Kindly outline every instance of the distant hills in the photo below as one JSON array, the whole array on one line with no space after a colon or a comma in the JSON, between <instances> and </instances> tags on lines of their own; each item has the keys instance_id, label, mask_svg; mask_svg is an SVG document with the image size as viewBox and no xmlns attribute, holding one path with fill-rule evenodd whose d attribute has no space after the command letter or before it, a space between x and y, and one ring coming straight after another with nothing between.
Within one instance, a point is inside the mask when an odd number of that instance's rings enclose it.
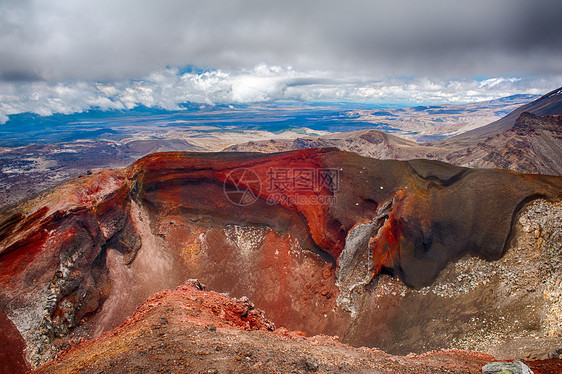
<instances>
[{"instance_id":1,"label":"distant hills","mask_svg":"<svg viewBox=\"0 0 562 374\"><path fill-rule=\"evenodd\" d=\"M293 150L312 147L335 147L339 149L358 153L362 155L382 159L396 159L400 160L419 159L428 159L445 161L460 166L508 169L526 173L562 175L562 87L516 109L501 119L490 124L447 139L419 144L376 130L367 130L313 137L309 136L288 140L274 140L255 142L250 142L229 147L227 151L242 151L273 152Z\"/></svg>"},{"instance_id":2,"label":"distant hills","mask_svg":"<svg viewBox=\"0 0 562 374\"><path fill-rule=\"evenodd\" d=\"M537 116L554 115L558 115L562 114L562 88L558 88L531 102L518 108L504 117L487 125L447 139L452 142L457 142L463 140L473 140L476 138L481 138L496 135L512 128L520 115L526 112L531 113ZM441 143L448 144L447 140Z\"/></svg>"}]
</instances>

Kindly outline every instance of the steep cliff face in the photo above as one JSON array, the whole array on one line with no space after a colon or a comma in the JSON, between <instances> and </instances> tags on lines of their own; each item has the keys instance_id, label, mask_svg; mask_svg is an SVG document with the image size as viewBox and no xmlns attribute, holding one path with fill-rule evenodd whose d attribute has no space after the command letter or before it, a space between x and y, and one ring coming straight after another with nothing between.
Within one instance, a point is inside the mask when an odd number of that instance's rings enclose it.
<instances>
[{"instance_id":1,"label":"steep cliff face","mask_svg":"<svg viewBox=\"0 0 562 374\"><path fill-rule=\"evenodd\" d=\"M162 289L173 288L190 278L199 278L211 289L238 297L247 296L278 325L311 333L339 334L352 344L374 343L386 326L391 329L391 315L374 310L379 307L401 313L383 302L379 304L371 290L381 273L394 275L412 290L430 286L448 264L469 255L496 261L508 251L518 211L529 201L539 198L554 200L562 198L562 178L493 170L465 169L434 161L381 161L331 149L309 149L293 152L267 155L227 153L220 154L168 153L149 155L126 169L108 171L78 179L2 213L0 220L0 307L15 324L28 345L27 358L34 366L44 362L71 338L97 336L121 323L145 299Z\"/></svg>"},{"instance_id":2,"label":"steep cliff face","mask_svg":"<svg viewBox=\"0 0 562 374\"><path fill-rule=\"evenodd\" d=\"M52 342L65 337L84 318L96 313L100 309L110 290L110 285L107 278L106 255L105 247L107 240L113 237L123 229L127 212L127 190L122 177L116 172L109 171L100 173L93 178L82 178L63 186L59 189L23 204L14 210L5 212L0 231L0 284L2 291L0 295L1 307L18 328L28 346L28 358L33 364L50 357Z\"/></svg>"}]
</instances>

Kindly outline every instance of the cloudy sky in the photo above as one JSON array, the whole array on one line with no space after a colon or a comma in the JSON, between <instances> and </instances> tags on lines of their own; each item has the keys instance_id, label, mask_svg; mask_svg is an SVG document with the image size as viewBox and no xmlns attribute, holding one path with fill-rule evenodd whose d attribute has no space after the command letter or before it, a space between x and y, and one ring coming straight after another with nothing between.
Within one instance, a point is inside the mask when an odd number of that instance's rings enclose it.
<instances>
[{"instance_id":1,"label":"cloudy sky","mask_svg":"<svg viewBox=\"0 0 562 374\"><path fill-rule=\"evenodd\" d=\"M558 0L479 0L463 1L441 0L298 0L271 1L261 0L161 0L157 1L111 0L0 0L0 123L7 115L28 111L46 115L55 112L70 113L92 107L125 109L139 104L174 109L180 102L269 102L279 100L346 100L363 102L420 103L477 101L518 93L545 93L562 85L562 2Z\"/></svg>"}]
</instances>

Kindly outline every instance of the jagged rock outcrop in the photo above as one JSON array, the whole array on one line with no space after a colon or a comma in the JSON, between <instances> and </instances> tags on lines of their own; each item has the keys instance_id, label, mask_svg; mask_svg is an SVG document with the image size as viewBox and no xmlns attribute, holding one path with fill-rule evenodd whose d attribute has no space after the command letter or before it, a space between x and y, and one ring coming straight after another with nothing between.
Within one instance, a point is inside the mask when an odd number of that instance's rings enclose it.
<instances>
[{"instance_id":1,"label":"jagged rock outcrop","mask_svg":"<svg viewBox=\"0 0 562 374\"><path fill-rule=\"evenodd\" d=\"M360 345L381 347L388 353L399 354L444 348L443 347L486 352L501 360L545 358L560 345L562 334L562 202L548 202L538 198L526 205L514 219L512 238L506 254L500 260L489 262L476 257L466 256L454 263L448 264L431 285L415 290L408 287L398 280L387 275L378 276L366 287L357 289L354 295L359 313L355 322L341 337ZM385 331L379 334L370 334L361 327L369 323L372 330Z\"/></svg>"},{"instance_id":2,"label":"jagged rock outcrop","mask_svg":"<svg viewBox=\"0 0 562 374\"><path fill-rule=\"evenodd\" d=\"M361 345L380 332L390 315L376 312L370 290L380 273L395 275L413 291L430 285L448 265L470 254L488 261L500 259L509 249L517 213L529 202L539 198L554 200L562 198L562 178L519 174L505 171L461 168L435 161L381 161L331 149L310 149L273 155L225 153L164 153L147 156L125 169L85 176L3 212L0 218L0 307L15 324L28 345L27 358L34 366L46 362L71 338L96 336L120 324L144 300L162 289L173 288L190 278L199 278L213 290L251 298L278 325L311 333L339 334L345 341Z\"/></svg>"}]
</instances>

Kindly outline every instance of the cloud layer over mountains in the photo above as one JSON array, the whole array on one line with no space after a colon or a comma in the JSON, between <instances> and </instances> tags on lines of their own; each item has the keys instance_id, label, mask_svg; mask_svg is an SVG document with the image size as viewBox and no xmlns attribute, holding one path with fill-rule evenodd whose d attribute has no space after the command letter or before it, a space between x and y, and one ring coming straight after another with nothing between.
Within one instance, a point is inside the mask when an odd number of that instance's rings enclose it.
<instances>
[{"instance_id":1,"label":"cloud layer over mountains","mask_svg":"<svg viewBox=\"0 0 562 374\"><path fill-rule=\"evenodd\" d=\"M562 85L562 77L555 81L539 77L527 78L492 78L484 80L445 80L422 78L401 79L393 78L383 81L367 81L360 77L337 78L326 72L298 72L291 68L282 68L261 64L252 69L235 71L215 70L193 73L181 73L176 69L164 69L149 74L142 79L107 82L83 81L50 82L46 81L4 82L0 84L0 123L5 123L10 115L25 112L30 112L45 116L55 113L69 114L93 108L105 110L110 109L121 110L133 108L140 105L175 110L180 109L179 104L189 102L210 104L233 103L269 103L279 101L346 101L412 105L418 104L475 102L522 93L543 94L551 89L553 84Z\"/></svg>"},{"instance_id":2,"label":"cloud layer over mountains","mask_svg":"<svg viewBox=\"0 0 562 374\"><path fill-rule=\"evenodd\" d=\"M550 89L562 83L562 22L562 2L555 0L534 1L512 0L457 2L441 0L322 1L318 0L271 2L255 0L164 1L148 2L102 0L73 2L58 0L3 0L0 4L0 93L3 103L0 110L9 114L34 101L30 91L53 101L64 100L65 111L75 106L64 98L66 91L78 90L84 98L78 107L92 104L107 107L143 103L144 99L168 103L167 90L177 91L179 96L198 98L202 101L264 101L282 98L369 99L385 97L402 99L400 90L412 93L408 101L424 100L422 89L425 81L430 89L428 100L443 94L445 100L455 100L453 88L470 91L478 98L510 93L523 86L525 92L544 89L543 82ZM506 90L480 85L481 80L495 77L523 79ZM209 70L209 74L179 74L173 67L196 66ZM100 86L118 89L120 100L104 93ZM47 111L57 111L56 103L43 103ZM29 95L23 100L17 100L9 95ZM139 88L140 81L147 83L146 92ZM459 101L467 101L471 93L462 96Z\"/></svg>"}]
</instances>

